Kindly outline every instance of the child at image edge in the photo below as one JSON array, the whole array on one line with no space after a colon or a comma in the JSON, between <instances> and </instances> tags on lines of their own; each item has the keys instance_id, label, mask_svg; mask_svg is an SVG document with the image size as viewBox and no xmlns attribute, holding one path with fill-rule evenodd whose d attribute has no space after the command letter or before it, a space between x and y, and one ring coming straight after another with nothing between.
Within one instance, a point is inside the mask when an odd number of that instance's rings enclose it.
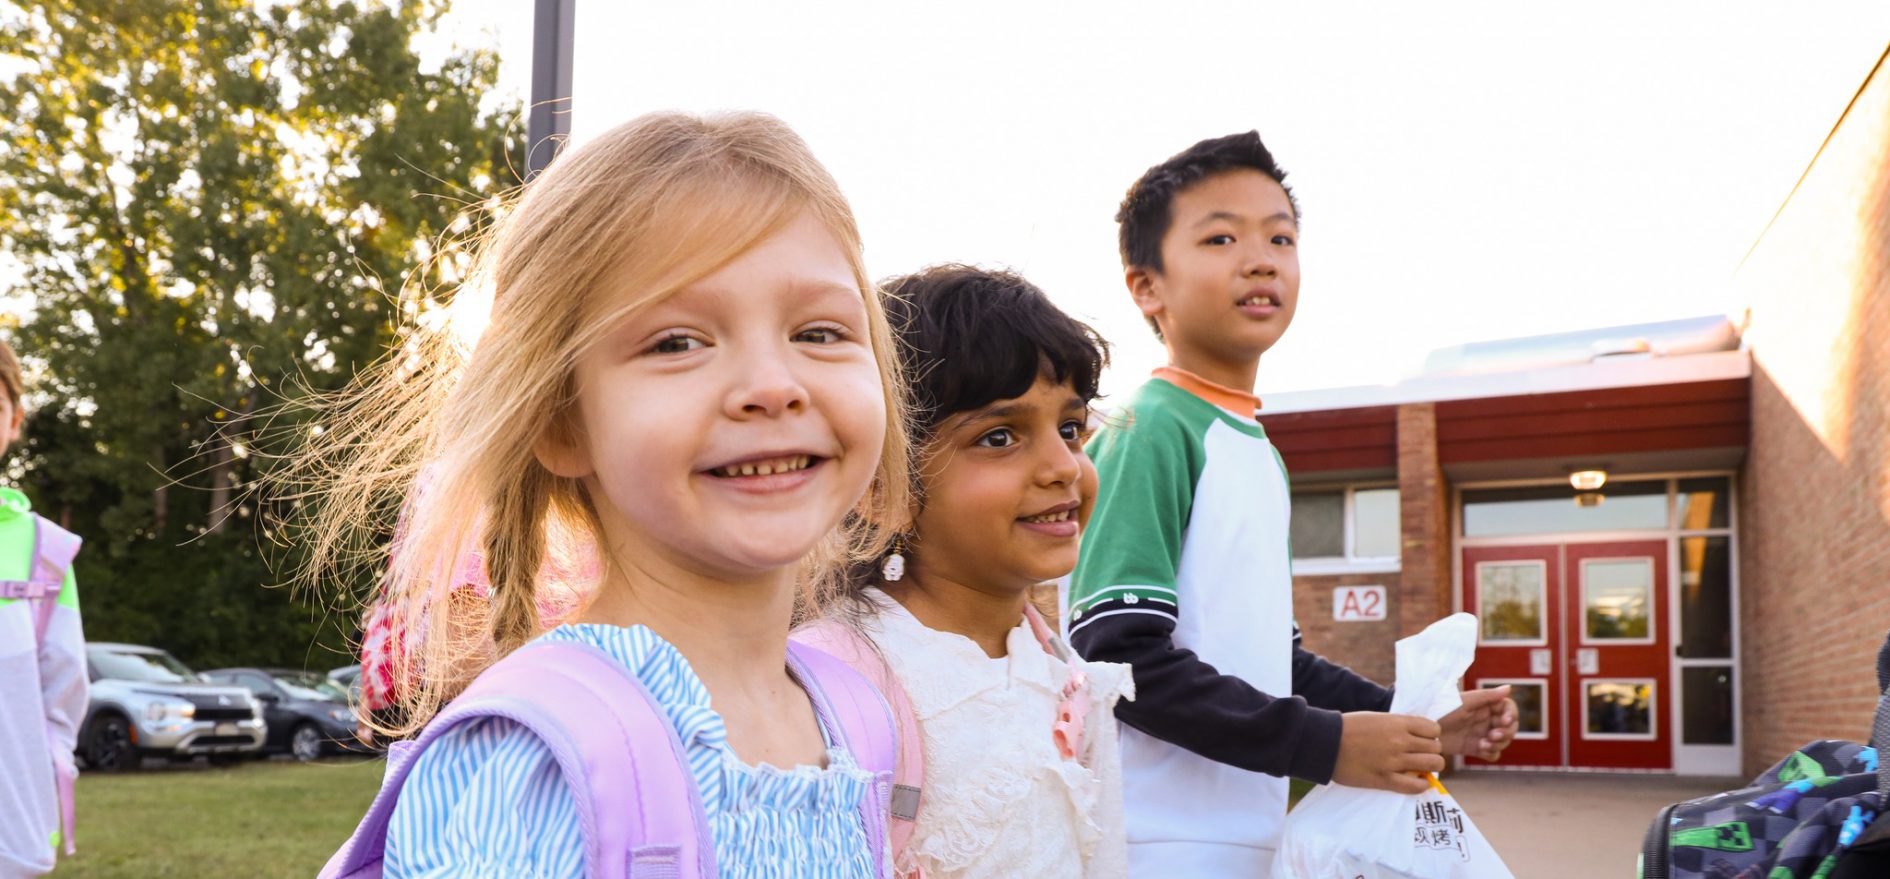
<instances>
[{"instance_id":1,"label":"child at image edge","mask_svg":"<svg viewBox=\"0 0 1890 879\"><path fill-rule=\"evenodd\" d=\"M1121 253L1130 295L1166 346L1169 362L1124 401L1088 446L1100 477L1099 501L1084 538L1067 599L1069 639L1083 657L1132 665L1137 699L1119 704L1130 875L1171 877L1267 877L1287 806L1287 777L1415 793L1428 785L1421 773L1443 770L1446 751L1495 759L1513 735L1517 715L1505 688L1464 693L1465 706L1439 722L1387 713L1391 691L1301 648L1293 614L1285 466L1255 417L1261 402L1253 393L1261 355L1278 342L1293 318L1299 290L1297 205L1257 132L1203 141L1150 169L1130 188L1117 215Z\"/></svg>"},{"instance_id":2,"label":"child at image edge","mask_svg":"<svg viewBox=\"0 0 1890 879\"><path fill-rule=\"evenodd\" d=\"M53 870L57 847L72 855L73 781L78 775L73 755L79 728L86 715L89 685L76 582L69 567L79 540L33 512L26 495L13 488L0 485L0 877L33 877ZM10 444L19 438L23 421L23 388L20 364L10 346L0 340L0 462Z\"/></svg>"}]
</instances>

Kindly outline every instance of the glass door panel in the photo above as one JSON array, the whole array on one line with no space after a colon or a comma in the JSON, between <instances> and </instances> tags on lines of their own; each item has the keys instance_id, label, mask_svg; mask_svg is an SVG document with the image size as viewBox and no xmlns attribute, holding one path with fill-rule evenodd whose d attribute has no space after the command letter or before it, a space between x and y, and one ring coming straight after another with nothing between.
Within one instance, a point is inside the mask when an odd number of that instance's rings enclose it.
<instances>
[{"instance_id":1,"label":"glass door panel","mask_svg":"<svg viewBox=\"0 0 1890 879\"><path fill-rule=\"evenodd\" d=\"M1474 573L1482 643L1504 645L1541 645L1547 643L1547 565L1544 560L1527 560L1482 562L1477 564Z\"/></svg>"}]
</instances>

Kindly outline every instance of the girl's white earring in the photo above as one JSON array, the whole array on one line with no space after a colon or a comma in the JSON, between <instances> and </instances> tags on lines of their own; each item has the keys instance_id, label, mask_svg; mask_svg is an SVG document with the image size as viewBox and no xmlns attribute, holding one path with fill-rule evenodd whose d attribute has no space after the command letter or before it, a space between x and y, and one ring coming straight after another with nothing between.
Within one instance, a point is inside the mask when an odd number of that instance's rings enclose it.
<instances>
[{"instance_id":1,"label":"girl's white earring","mask_svg":"<svg viewBox=\"0 0 1890 879\"><path fill-rule=\"evenodd\" d=\"M906 565L906 560L903 554L904 542L902 538L895 537L892 548L892 552L883 560L881 570L883 579L888 582L896 582L904 577Z\"/></svg>"}]
</instances>

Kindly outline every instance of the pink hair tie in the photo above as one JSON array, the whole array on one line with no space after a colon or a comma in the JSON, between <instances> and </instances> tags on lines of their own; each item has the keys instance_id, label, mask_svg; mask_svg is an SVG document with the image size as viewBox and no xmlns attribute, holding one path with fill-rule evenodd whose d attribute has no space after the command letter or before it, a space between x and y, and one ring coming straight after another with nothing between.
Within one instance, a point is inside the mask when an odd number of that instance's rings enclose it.
<instances>
[{"instance_id":1,"label":"pink hair tie","mask_svg":"<svg viewBox=\"0 0 1890 879\"><path fill-rule=\"evenodd\" d=\"M1080 759L1084 729L1088 706L1085 696L1087 677L1080 667L1079 660L1068 652L1050 631L1048 625L1033 605L1025 603L1024 615L1045 653L1066 662L1070 670L1070 677L1063 686L1052 731L1053 739L1063 759Z\"/></svg>"}]
</instances>

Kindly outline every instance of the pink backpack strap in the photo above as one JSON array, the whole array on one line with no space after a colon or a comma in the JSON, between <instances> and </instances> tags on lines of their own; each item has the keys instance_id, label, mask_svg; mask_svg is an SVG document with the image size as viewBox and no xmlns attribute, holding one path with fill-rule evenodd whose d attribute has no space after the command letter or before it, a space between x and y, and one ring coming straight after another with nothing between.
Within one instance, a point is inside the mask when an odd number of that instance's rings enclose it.
<instances>
[{"instance_id":1,"label":"pink backpack strap","mask_svg":"<svg viewBox=\"0 0 1890 879\"><path fill-rule=\"evenodd\" d=\"M82 545L82 538L42 517L36 515L33 565L29 577L29 590L40 591L35 610L35 643L42 646L68 572ZM69 856L76 854L75 776L55 766L56 795L59 805L60 833L64 853Z\"/></svg>"},{"instance_id":2,"label":"pink backpack strap","mask_svg":"<svg viewBox=\"0 0 1890 879\"><path fill-rule=\"evenodd\" d=\"M34 515L34 545L32 561L27 580L6 582L0 598L19 598L31 601L34 607L36 643L43 643L59 594L63 589L66 575L82 544L81 538L40 516Z\"/></svg>"},{"instance_id":3,"label":"pink backpack strap","mask_svg":"<svg viewBox=\"0 0 1890 879\"><path fill-rule=\"evenodd\" d=\"M855 628L837 619L823 619L795 631L792 639L831 655L868 679L884 697L892 714L897 734L897 753L890 799L890 842L895 855L902 850L912 834L922 799L924 768L922 736L915 710L905 689L873 644Z\"/></svg>"},{"instance_id":4,"label":"pink backpack strap","mask_svg":"<svg viewBox=\"0 0 1890 879\"><path fill-rule=\"evenodd\" d=\"M567 642L538 642L514 652L487 670L429 724L418 740L390 755L386 780L355 833L320 872L321 879L369 879L380 876L387 829L402 787L419 754L450 729L478 718L502 717L525 726L551 750L573 795L585 848L587 875L609 879L713 879L717 874L703 806L679 739L662 711L640 681L598 649Z\"/></svg>"},{"instance_id":5,"label":"pink backpack strap","mask_svg":"<svg viewBox=\"0 0 1890 879\"><path fill-rule=\"evenodd\" d=\"M83 539L43 517L36 516L36 560L35 579L55 580L63 584L64 577L82 546Z\"/></svg>"},{"instance_id":6,"label":"pink backpack strap","mask_svg":"<svg viewBox=\"0 0 1890 879\"><path fill-rule=\"evenodd\" d=\"M869 845L875 853L888 851L888 806L900 746L889 704L867 678L836 657L790 639L787 656L789 665L811 698L824 728L840 732L843 745L854 757L859 766L877 776L872 795L861 802L861 814ZM883 865L878 872L883 879L886 875Z\"/></svg>"}]
</instances>

